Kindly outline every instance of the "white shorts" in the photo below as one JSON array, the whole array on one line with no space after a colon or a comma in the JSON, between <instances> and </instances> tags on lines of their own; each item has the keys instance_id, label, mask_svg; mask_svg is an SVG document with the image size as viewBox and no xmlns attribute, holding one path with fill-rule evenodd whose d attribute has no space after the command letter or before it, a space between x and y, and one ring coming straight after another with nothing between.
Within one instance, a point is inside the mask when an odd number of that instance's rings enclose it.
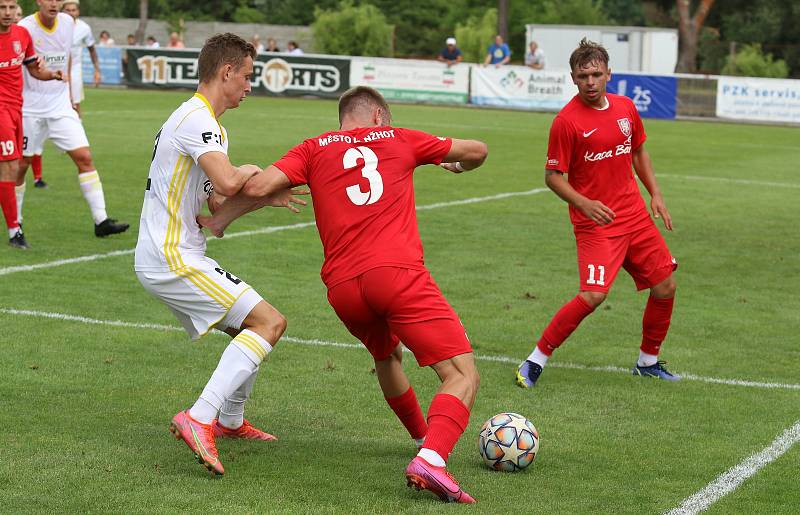
<instances>
[{"instance_id":1,"label":"white shorts","mask_svg":"<svg viewBox=\"0 0 800 515\"><path fill-rule=\"evenodd\" d=\"M45 117L23 114L23 156L28 157L42 153L45 140L49 139L61 150L66 152L90 146L81 121L76 112L71 109L52 117Z\"/></svg>"},{"instance_id":2,"label":"white shorts","mask_svg":"<svg viewBox=\"0 0 800 515\"><path fill-rule=\"evenodd\" d=\"M84 99L84 87L82 75L82 68L78 67L73 67L70 74L70 86L72 101L73 104L81 103Z\"/></svg>"},{"instance_id":3,"label":"white shorts","mask_svg":"<svg viewBox=\"0 0 800 515\"><path fill-rule=\"evenodd\" d=\"M176 272L148 271L136 271L136 275L146 290L158 298L167 305L181 323L192 339L197 339L216 327L221 330L227 328L240 329L244 320L257 304L264 299L242 280L221 268L217 262L210 258L184 258L185 267Z\"/></svg>"}]
</instances>

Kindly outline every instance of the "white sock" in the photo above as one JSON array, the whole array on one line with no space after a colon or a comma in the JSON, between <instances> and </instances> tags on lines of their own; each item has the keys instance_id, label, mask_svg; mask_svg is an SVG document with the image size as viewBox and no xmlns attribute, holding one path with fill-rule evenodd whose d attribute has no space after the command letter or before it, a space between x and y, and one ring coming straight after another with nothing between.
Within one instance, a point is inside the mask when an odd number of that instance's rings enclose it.
<instances>
[{"instance_id":1,"label":"white sock","mask_svg":"<svg viewBox=\"0 0 800 515\"><path fill-rule=\"evenodd\" d=\"M22 209L26 188L26 184L24 181L23 184L15 187L18 214L17 221L21 224L23 220L22 213Z\"/></svg>"},{"instance_id":2,"label":"white sock","mask_svg":"<svg viewBox=\"0 0 800 515\"><path fill-rule=\"evenodd\" d=\"M12 228L8 229L9 239L14 238L19 231L20 233L20 228L18 227L14 227L16 228Z\"/></svg>"},{"instance_id":3,"label":"white sock","mask_svg":"<svg viewBox=\"0 0 800 515\"><path fill-rule=\"evenodd\" d=\"M273 347L257 334L248 330L244 330L232 340L223 353L218 365L208 382L195 405L190 410L190 415L200 423L207 424L211 423L226 400L248 380L258 368L261 362Z\"/></svg>"},{"instance_id":4,"label":"white sock","mask_svg":"<svg viewBox=\"0 0 800 515\"><path fill-rule=\"evenodd\" d=\"M444 460L436 451L426 448L422 448L417 455L432 465L438 467L442 467L446 466L446 462Z\"/></svg>"},{"instance_id":5,"label":"white sock","mask_svg":"<svg viewBox=\"0 0 800 515\"><path fill-rule=\"evenodd\" d=\"M103 190L99 175L96 170L80 173L78 175L81 190L86 201L90 208L95 224L99 224L108 218L105 207L105 202Z\"/></svg>"},{"instance_id":6,"label":"white sock","mask_svg":"<svg viewBox=\"0 0 800 515\"><path fill-rule=\"evenodd\" d=\"M540 350L537 346L532 353L528 356L527 360L537 364L543 368L546 364L549 358L549 357Z\"/></svg>"},{"instance_id":7,"label":"white sock","mask_svg":"<svg viewBox=\"0 0 800 515\"><path fill-rule=\"evenodd\" d=\"M219 411L219 416L218 420L221 425L229 429L236 429L242 426L244 419L244 407L252 391L259 369L257 368L249 378L234 392L226 399Z\"/></svg>"},{"instance_id":8,"label":"white sock","mask_svg":"<svg viewBox=\"0 0 800 515\"><path fill-rule=\"evenodd\" d=\"M644 352L640 350L640 354L637 362L638 366L643 367L651 366L657 363L658 359L658 355L652 355Z\"/></svg>"}]
</instances>

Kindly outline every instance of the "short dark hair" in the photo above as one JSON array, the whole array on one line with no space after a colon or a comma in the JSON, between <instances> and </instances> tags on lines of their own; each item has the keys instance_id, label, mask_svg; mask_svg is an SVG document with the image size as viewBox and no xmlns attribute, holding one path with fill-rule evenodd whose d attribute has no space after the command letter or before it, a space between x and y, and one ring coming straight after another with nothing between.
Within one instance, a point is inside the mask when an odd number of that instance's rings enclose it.
<instances>
[{"instance_id":1,"label":"short dark hair","mask_svg":"<svg viewBox=\"0 0 800 515\"><path fill-rule=\"evenodd\" d=\"M236 34L225 33L214 35L208 39L201 50L198 59L198 77L200 82L206 83L213 79L218 70L227 63L238 69L243 65L246 57L256 58L256 51L253 45Z\"/></svg>"},{"instance_id":2,"label":"short dark hair","mask_svg":"<svg viewBox=\"0 0 800 515\"><path fill-rule=\"evenodd\" d=\"M573 51L569 59L570 68L573 72L577 67L582 67L596 61L602 62L608 67L609 57L608 52L601 44L591 41L584 37L580 42L578 48Z\"/></svg>"},{"instance_id":3,"label":"short dark hair","mask_svg":"<svg viewBox=\"0 0 800 515\"><path fill-rule=\"evenodd\" d=\"M357 86L348 90L342 94L339 100L339 122L341 124L345 116L353 113L357 111L370 111L375 108L380 108L384 111L385 116L382 122L385 126L391 124L391 111L386 101L383 97L380 92L373 88L366 86Z\"/></svg>"}]
</instances>

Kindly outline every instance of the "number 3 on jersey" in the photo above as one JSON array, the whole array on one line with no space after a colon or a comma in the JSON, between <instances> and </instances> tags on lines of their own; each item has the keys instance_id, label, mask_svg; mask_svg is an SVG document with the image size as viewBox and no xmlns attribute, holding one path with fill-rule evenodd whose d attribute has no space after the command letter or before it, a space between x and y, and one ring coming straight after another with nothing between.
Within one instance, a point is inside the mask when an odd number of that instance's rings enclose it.
<instances>
[{"instance_id":1,"label":"number 3 on jersey","mask_svg":"<svg viewBox=\"0 0 800 515\"><path fill-rule=\"evenodd\" d=\"M378 163L378 158L374 152L368 147L360 146L355 148L351 148L346 151L343 157L343 165L346 170L357 166L358 158L363 159L364 164L361 170L361 175L369 181L369 190L363 193L358 183L346 188L346 192L350 200L356 205L368 205L373 204L381 198L383 191L383 183L382 178L377 169Z\"/></svg>"}]
</instances>

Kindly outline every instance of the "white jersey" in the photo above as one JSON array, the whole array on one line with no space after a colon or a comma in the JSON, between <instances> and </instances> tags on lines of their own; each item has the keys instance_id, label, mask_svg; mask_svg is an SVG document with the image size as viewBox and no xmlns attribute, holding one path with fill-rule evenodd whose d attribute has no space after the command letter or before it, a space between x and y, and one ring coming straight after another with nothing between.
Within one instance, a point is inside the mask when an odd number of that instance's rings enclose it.
<instances>
[{"instance_id":1,"label":"white jersey","mask_svg":"<svg viewBox=\"0 0 800 515\"><path fill-rule=\"evenodd\" d=\"M72 75L80 75L82 60L83 47L92 47L96 45L90 26L82 20L76 18L73 34L73 38L71 52L72 65L71 70Z\"/></svg>"},{"instance_id":2,"label":"white jersey","mask_svg":"<svg viewBox=\"0 0 800 515\"><path fill-rule=\"evenodd\" d=\"M36 53L44 59L46 68L52 70L61 70L64 75L68 75L68 65L73 38L73 34L75 25L74 20L70 15L63 13L58 14L53 27L49 29L42 25L38 12L20 20L19 25L27 29L31 36ZM72 110L68 83L56 80L42 81L34 78L24 68L23 111L23 116L58 117Z\"/></svg>"},{"instance_id":3,"label":"white jersey","mask_svg":"<svg viewBox=\"0 0 800 515\"><path fill-rule=\"evenodd\" d=\"M226 133L217 120L212 108L205 98L197 92L192 98L185 102L170 116L157 135L146 188L135 255L135 271L181 271L187 262L205 255L206 238L195 221L213 189L210 181L197 163L200 156L208 152L221 152L227 155L228 142Z\"/></svg>"}]
</instances>

